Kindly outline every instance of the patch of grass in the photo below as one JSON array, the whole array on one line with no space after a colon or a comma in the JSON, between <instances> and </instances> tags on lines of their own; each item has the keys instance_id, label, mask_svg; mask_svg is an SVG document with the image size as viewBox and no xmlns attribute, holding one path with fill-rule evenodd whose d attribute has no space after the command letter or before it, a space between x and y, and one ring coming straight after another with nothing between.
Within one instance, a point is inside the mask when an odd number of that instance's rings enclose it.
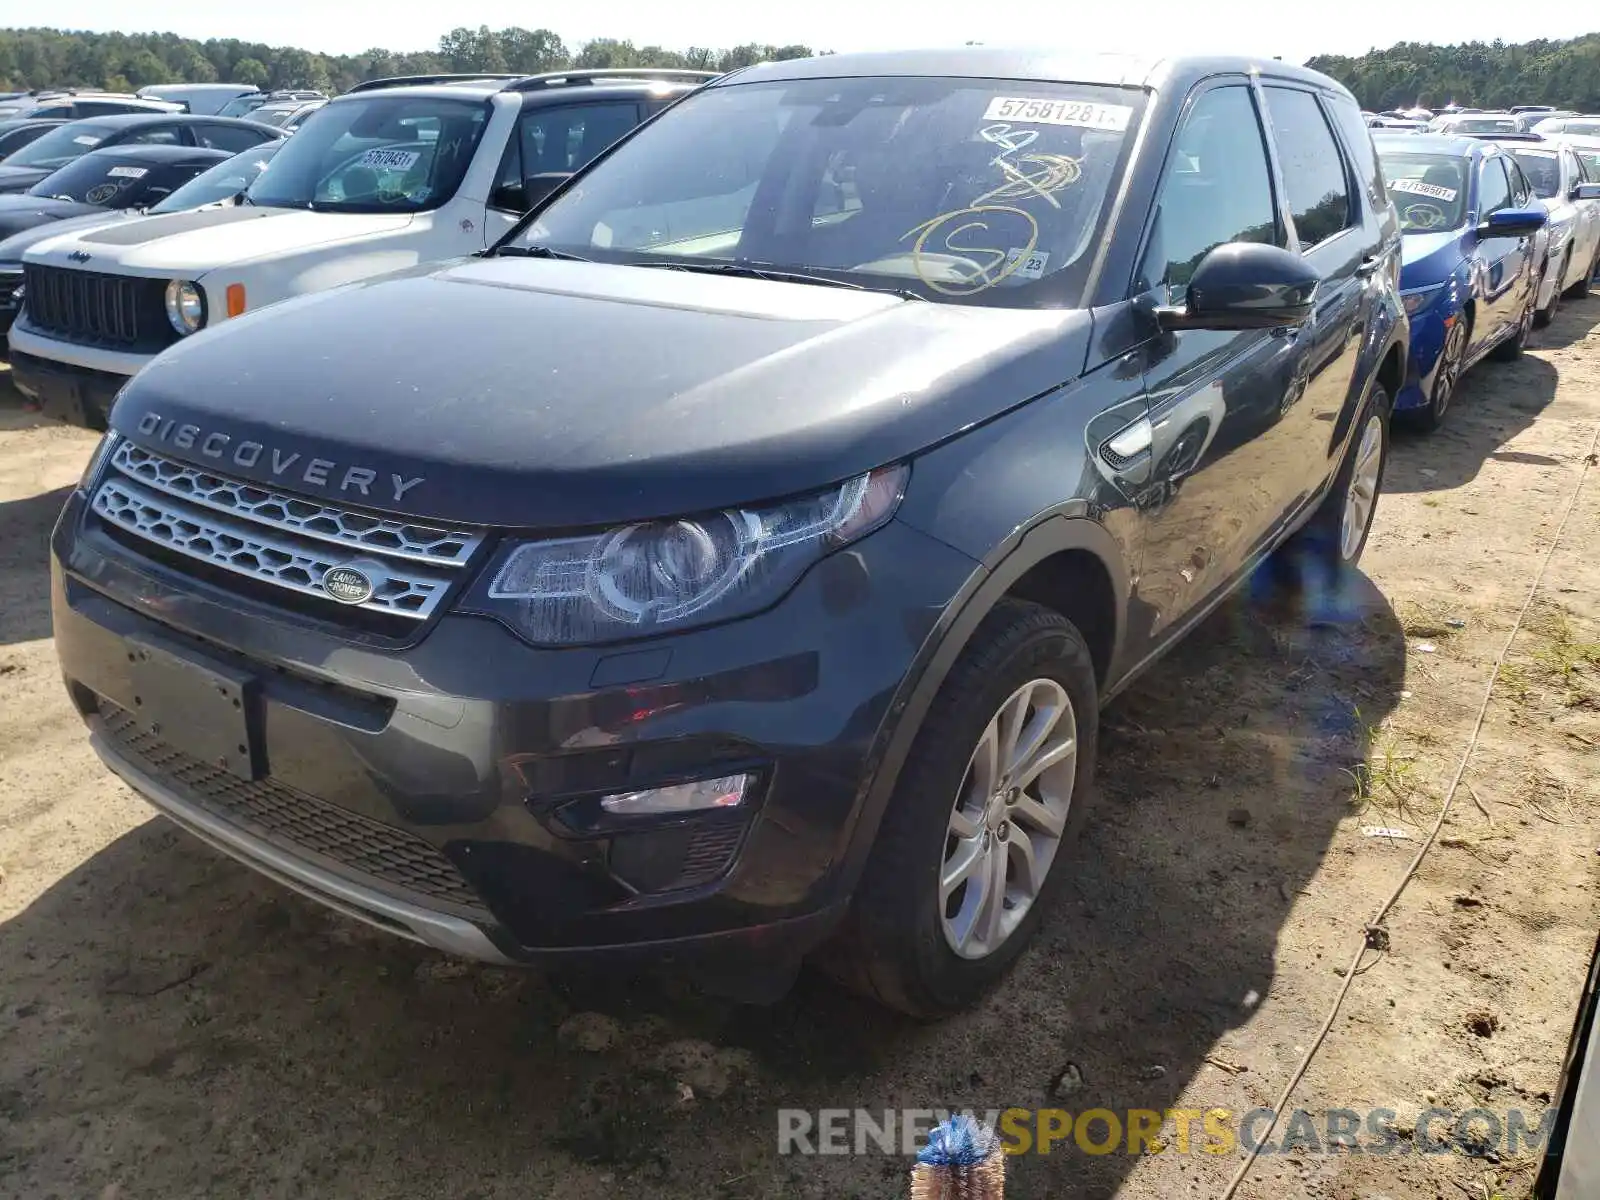
<instances>
[{"instance_id":1,"label":"patch of grass","mask_svg":"<svg viewBox=\"0 0 1600 1200\"><path fill-rule=\"evenodd\" d=\"M1582 640L1574 628L1568 612L1560 606L1549 606L1530 625L1530 631L1541 640L1533 655L1533 665L1550 684L1563 692L1563 703L1569 707L1588 707L1600 704L1593 677L1600 664L1600 642Z\"/></svg>"},{"instance_id":2,"label":"patch of grass","mask_svg":"<svg viewBox=\"0 0 1600 1200\"><path fill-rule=\"evenodd\" d=\"M1381 725L1366 725L1358 708L1354 715L1366 734L1367 758L1353 769L1341 768L1353 779L1355 790L1352 800L1363 814L1370 810L1396 815L1414 824L1420 823L1412 810L1420 786L1414 776L1415 756L1404 751L1393 731Z\"/></svg>"},{"instance_id":3,"label":"patch of grass","mask_svg":"<svg viewBox=\"0 0 1600 1200\"><path fill-rule=\"evenodd\" d=\"M1501 693L1507 696L1518 706L1525 704L1531 696L1531 687L1527 670L1523 665L1515 663L1503 663L1499 669L1497 675L1497 686Z\"/></svg>"},{"instance_id":4,"label":"patch of grass","mask_svg":"<svg viewBox=\"0 0 1600 1200\"><path fill-rule=\"evenodd\" d=\"M1432 508L1436 508L1440 507L1440 500L1429 498L1422 501L1423 505Z\"/></svg>"},{"instance_id":5,"label":"patch of grass","mask_svg":"<svg viewBox=\"0 0 1600 1200\"><path fill-rule=\"evenodd\" d=\"M1442 639L1452 637L1458 630L1448 623L1451 618L1449 607L1437 601L1420 601L1406 606L1406 611L1400 615L1401 626L1407 638L1421 638Z\"/></svg>"}]
</instances>

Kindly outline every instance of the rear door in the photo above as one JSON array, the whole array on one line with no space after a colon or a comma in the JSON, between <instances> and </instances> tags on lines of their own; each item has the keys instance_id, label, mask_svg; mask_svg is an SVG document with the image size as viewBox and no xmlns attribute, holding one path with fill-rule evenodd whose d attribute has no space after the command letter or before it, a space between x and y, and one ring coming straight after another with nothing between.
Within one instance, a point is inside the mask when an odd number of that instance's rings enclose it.
<instances>
[{"instance_id":1,"label":"rear door","mask_svg":"<svg viewBox=\"0 0 1600 1200\"><path fill-rule=\"evenodd\" d=\"M1139 504L1145 515L1144 565L1135 589L1151 612L1153 636L1160 642L1181 631L1184 616L1236 581L1303 483L1305 450L1283 420L1302 400L1307 353L1295 330L1232 332L1189 330L1160 334L1143 347L1151 471ZM1208 251L1222 244L1243 240L1287 246L1289 233L1282 218L1255 93L1245 78L1223 78L1190 97L1166 163L1134 290L1142 302L1182 305L1193 270ZM1139 447L1126 444L1118 453L1138 453Z\"/></svg>"},{"instance_id":2,"label":"rear door","mask_svg":"<svg viewBox=\"0 0 1600 1200\"><path fill-rule=\"evenodd\" d=\"M1375 223L1369 224L1352 164L1334 131L1320 96L1295 85L1273 81L1262 86L1292 226L1300 251L1321 276L1313 319L1300 335L1309 356L1305 398L1285 416L1308 448L1319 445L1332 454L1340 415L1348 406L1366 323L1370 276L1382 265ZM1325 479L1330 465L1325 457L1322 471L1305 472L1293 500L1307 501Z\"/></svg>"},{"instance_id":3,"label":"rear door","mask_svg":"<svg viewBox=\"0 0 1600 1200\"><path fill-rule=\"evenodd\" d=\"M525 210L519 191L524 180L536 175L575 172L639 124L643 116L639 102L630 98L579 103L541 104L523 109L515 134L505 150L484 227L485 245L490 245L506 233Z\"/></svg>"}]
</instances>

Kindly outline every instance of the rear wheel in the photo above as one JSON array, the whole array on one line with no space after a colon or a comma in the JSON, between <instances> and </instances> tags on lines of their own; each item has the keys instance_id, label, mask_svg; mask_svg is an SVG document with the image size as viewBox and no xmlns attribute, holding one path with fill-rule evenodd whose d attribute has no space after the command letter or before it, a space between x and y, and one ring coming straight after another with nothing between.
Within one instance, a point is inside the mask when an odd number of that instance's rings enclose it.
<instances>
[{"instance_id":1,"label":"rear wheel","mask_svg":"<svg viewBox=\"0 0 1600 1200\"><path fill-rule=\"evenodd\" d=\"M984 620L947 678L926 717L892 797L844 927L820 963L849 986L895 1009L917 1016L937 1016L967 1007L1003 976L1023 952L1067 874L1062 860L1085 816L1095 757L1098 713L1097 683L1089 650L1078 628L1051 609L1006 599Z\"/></svg>"},{"instance_id":2,"label":"rear wheel","mask_svg":"<svg viewBox=\"0 0 1600 1200\"><path fill-rule=\"evenodd\" d=\"M1354 570L1370 534L1389 446L1389 398L1383 386L1375 381L1355 421L1349 450L1331 488L1312 518L1273 553L1272 565L1275 580L1318 609L1324 599L1338 595L1347 575Z\"/></svg>"}]
</instances>

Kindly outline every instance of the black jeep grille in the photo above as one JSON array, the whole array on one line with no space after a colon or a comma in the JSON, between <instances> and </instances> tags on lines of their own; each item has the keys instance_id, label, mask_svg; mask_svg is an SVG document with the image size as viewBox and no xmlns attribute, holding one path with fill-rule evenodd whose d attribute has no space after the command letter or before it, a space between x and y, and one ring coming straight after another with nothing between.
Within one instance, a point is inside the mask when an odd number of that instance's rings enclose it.
<instances>
[{"instance_id":1,"label":"black jeep grille","mask_svg":"<svg viewBox=\"0 0 1600 1200\"><path fill-rule=\"evenodd\" d=\"M82 344L153 353L177 341L178 335L165 314L165 280L113 275L26 264L24 312L33 326L47 335Z\"/></svg>"},{"instance_id":2,"label":"black jeep grille","mask_svg":"<svg viewBox=\"0 0 1600 1200\"><path fill-rule=\"evenodd\" d=\"M102 698L98 704L105 734L130 761L154 778L181 786L189 797L213 813L300 857L314 856L393 887L487 915L479 898L449 860L433 845L414 835L328 803L269 778L249 782L183 753L139 726L129 712Z\"/></svg>"}]
</instances>

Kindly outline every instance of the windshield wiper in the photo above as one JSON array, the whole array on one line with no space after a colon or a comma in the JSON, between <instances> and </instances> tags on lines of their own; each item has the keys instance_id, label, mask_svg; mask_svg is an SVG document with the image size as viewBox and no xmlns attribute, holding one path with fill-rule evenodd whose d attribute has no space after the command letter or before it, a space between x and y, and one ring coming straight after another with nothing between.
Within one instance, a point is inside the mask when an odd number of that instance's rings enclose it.
<instances>
[{"instance_id":1,"label":"windshield wiper","mask_svg":"<svg viewBox=\"0 0 1600 1200\"><path fill-rule=\"evenodd\" d=\"M789 282L889 294L905 299L922 301L926 298L908 289L880 288L803 272L733 262L715 263L651 262L637 265L659 268L704 273L722 274L780 282Z\"/></svg>"},{"instance_id":2,"label":"windshield wiper","mask_svg":"<svg viewBox=\"0 0 1600 1200\"><path fill-rule=\"evenodd\" d=\"M542 245L532 245L526 246L508 245L497 248L492 247L480 252L479 256L527 257L582 262L593 261L577 254L558 250Z\"/></svg>"}]
</instances>

